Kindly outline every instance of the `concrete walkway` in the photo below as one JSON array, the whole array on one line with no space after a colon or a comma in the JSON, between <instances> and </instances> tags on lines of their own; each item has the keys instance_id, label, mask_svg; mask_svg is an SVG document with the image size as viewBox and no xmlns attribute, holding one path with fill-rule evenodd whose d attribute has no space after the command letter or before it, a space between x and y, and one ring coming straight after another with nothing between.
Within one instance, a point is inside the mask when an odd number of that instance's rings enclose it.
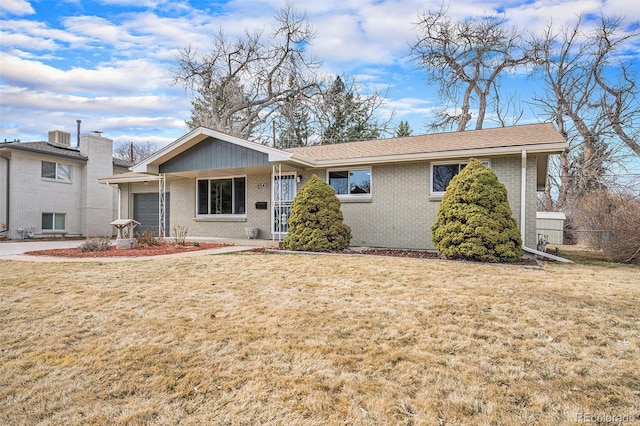
<instances>
[{"instance_id":1,"label":"concrete walkway","mask_svg":"<svg viewBox=\"0 0 640 426\"><path fill-rule=\"evenodd\" d=\"M76 248L82 244L85 240L59 241L38 241L34 240L22 241L14 241L0 242L0 261L58 262L111 262L171 258L230 253L247 251L257 247L278 247L278 241L264 240L229 239L219 238L188 238L187 241L197 241L205 243L222 244L231 244L224 247L164 255L129 257L108 257L86 258L69 258L50 256L35 256L24 254L31 251L57 249Z\"/></svg>"}]
</instances>

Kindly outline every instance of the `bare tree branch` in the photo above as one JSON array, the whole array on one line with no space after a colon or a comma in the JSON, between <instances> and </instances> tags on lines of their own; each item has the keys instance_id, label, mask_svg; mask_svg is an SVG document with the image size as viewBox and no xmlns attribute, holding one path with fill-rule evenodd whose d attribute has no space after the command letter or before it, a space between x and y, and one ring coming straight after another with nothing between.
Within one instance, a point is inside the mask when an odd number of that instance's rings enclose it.
<instances>
[{"instance_id":1,"label":"bare tree branch","mask_svg":"<svg viewBox=\"0 0 640 426\"><path fill-rule=\"evenodd\" d=\"M222 30L214 35L209 53L200 55L190 47L181 50L178 56L172 83L181 85L194 94L192 117L187 123L190 128L204 126L245 138L264 136L267 123L283 101L296 92L307 91L317 86L315 70L320 64L306 52L306 47L317 35L304 16L300 15L291 7L287 6L279 11L274 18L275 28L271 36L266 36L263 31L245 31L244 35L234 40L229 39Z\"/></svg>"},{"instance_id":2,"label":"bare tree branch","mask_svg":"<svg viewBox=\"0 0 640 426\"><path fill-rule=\"evenodd\" d=\"M455 114L448 113L449 108L443 109L431 126L434 129L455 126L458 131L464 131L472 119L470 111L472 103L477 106L478 115L475 120L475 129L483 129L487 108L495 99L502 74L509 70L529 64L532 59L526 48L519 29L506 27L504 18L486 17L459 22L454 21L447 16L447 10L441 7L439 10L420 13L417 25L419 33L418 39L411 47L412 55L419 65L426 70L428 82L438 85L441 98L446 102L447 106L455 105Z\"/></svg>"},{"instance_id":3,"label":"bare tree branch","mask_svg":"<svg viewBox=\"0 0 640 426\"><path fill-rule=\"evenodd\" d=\"M557 192L556 208L570 211L575 200L592 191L611 187L615 180L610 178L612 168L619 165L624 154L622 147L626 146L639 156L640 148L637 143L640 109L637 99L637 90L634 79L629 76L629 64L614 60L638 34L634 32L623 32L620 27L621 19L603 16L595 30L585 31L582 15L575 23L556 32L550 23L542 37L532 37L531 45L538 65L537 69L546 83L544 95L535 97L534 102L544 110L547 117L555 122L558 128L567 138L569 149L559 157L558 169L560 180L552 183L556 188L547 192L547 197L551 197L551 192ZM611 79L617 79L617 83L610 83ZM552 204L549 199L544 205Z\"/></svg>"}]
</instances>

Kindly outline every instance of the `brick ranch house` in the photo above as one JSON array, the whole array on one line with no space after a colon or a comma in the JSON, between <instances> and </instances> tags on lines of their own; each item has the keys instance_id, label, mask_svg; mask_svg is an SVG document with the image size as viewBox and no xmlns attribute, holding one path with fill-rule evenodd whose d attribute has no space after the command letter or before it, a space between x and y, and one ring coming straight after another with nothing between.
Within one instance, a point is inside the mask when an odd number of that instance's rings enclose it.
<instances>
[{"instance_id":1,"label":"brick ranch house","mask_svg":"<svg viewBox=\"0 0 640 426\"><path fill-rule=\"evenodd\" d=\"M566 140L550 123L498 128L294 148L283 150L244 140L202 127L192 131L131 168L129 173L101 178L99 182L120 188L120 216L142 222L138 229L152 228L158 231L162 224L167 236L176 224L187 227L189 238L206 237L245 238L245 228L257 228L261 239L284 239L291 203L297 191L315 174L333 186L340 201L345 220L352 230L352 246L416 249L433 249L430 227L435 221L438 208L448 183L471 158L478 158L491 168L507 188L509 202L522 233L525 246L536 247L536 194L545 187L549 155L561 153L567 146Z\"/></svg>"}]
</instances>

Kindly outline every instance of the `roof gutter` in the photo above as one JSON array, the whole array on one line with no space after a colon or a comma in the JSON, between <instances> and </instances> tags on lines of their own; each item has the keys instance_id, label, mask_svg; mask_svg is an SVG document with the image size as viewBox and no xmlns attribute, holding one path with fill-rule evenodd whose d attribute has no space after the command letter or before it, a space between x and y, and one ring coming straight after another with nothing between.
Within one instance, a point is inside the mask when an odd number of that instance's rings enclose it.
<instances>
[{"instance_id":1,"label":"roof gutter","mask_svg":"<svg viewBox=\"0 0 640 426\"><path fill-rule=\"evenodd\" d=\"M522 238L522 247L523 251L542 257L564 263L573 263L572 261L561 257L557 256L535 249L530 248L525 245L526 227L526 199L527 167L527 150L522 150L521 155L521 190L520 213L520 230Z\"/></svg>"}]
</instances>

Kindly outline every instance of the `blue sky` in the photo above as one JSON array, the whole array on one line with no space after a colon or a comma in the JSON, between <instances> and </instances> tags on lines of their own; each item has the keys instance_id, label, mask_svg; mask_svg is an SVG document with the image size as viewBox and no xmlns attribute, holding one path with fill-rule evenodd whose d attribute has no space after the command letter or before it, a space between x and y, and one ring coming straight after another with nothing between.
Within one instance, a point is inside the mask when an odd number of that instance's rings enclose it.
<instances>
[{"instance_id":1,"label":"blue sky","mask_svg":"<svg viewBox=\"0 0 640 426\"><path fill-rule=\"evenodd\" d=\"M82 120L82 133L97 130L118 143L131 141L169 143L188 131L184 123L189 117L190 102L183 88L170 86L171 72L178 50L190 44L202 50L207 48L211 34L221 26L230 37L241 33L247 28L269 28L274 13L286 3L280 0L239 0L217 1L191 0L1 0L0 8L0 140L46 140L48 130L56 129L71 132L75 141L76 119ZM440 7L441 0L326 0L310 2L289 1L305 13L319 35L309 50L324 62L324 71L333 74L355 75L367 87L387 91L387 101L381 110L384 115L395 109L396 121L408 120L415 134L424 133L433 107L437 105L437 89L426 85L423 72L414 67L408 56L408 44L415 39L418 12ZM625 24L637 26L640 19L640 2L625 0L591 0L569 1L550 0L496 1L457 0L450 3L449 13L460 18L504 11L507 21L530 31L542 30L552 19L555 26L574 19L579 12L597 15L601 12L625 16ZM539 88L535 81L519 76L516 82L522 100ZM520 123L540 121L531 109L526 108Z\"/></svg>"}]
</instances>

